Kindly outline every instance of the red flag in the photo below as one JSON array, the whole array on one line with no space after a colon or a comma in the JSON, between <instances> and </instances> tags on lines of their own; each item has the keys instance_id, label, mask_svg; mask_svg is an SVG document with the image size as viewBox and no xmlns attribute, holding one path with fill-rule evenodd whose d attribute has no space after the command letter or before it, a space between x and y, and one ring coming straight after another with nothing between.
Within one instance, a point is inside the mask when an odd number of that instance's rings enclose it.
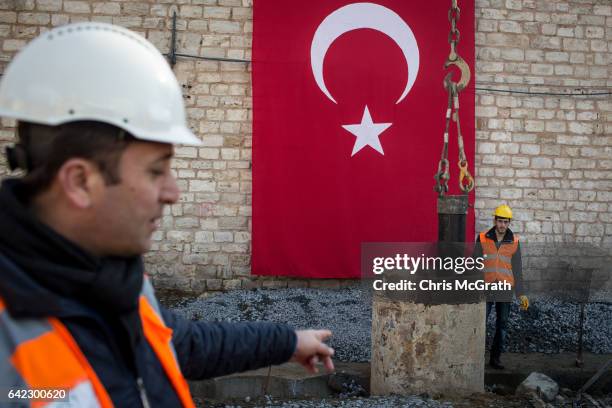
<instances>
[{"instance_id":1,"label":"red flag","mask_svg":"<svg viewBox=\"0 0 612 408\"><path fill-rule=\"evenodd\" d=\"M260 275L279 275L318 278L360 277L360 247L362 242L424 242L437 240L436 196L433 179L441 153L447 95L442 85L445 74L444 63L449 53L448 35L450 26L448 19L449 1L378 0L374 3L352 3L346 0L314 0L289 4L282 0L259 0L254 2L253 71L253 208L252 273ZM474 52L474 2L459 1L461 7L459 52L473 70ZM474 156L474 93L472 83L461 95L461 123L471 170ZM450 138L451 193L458 193L457 140L453 131ZM474 233L472 215L468 221L468 238Z\"/></svg>"}]
</instances>

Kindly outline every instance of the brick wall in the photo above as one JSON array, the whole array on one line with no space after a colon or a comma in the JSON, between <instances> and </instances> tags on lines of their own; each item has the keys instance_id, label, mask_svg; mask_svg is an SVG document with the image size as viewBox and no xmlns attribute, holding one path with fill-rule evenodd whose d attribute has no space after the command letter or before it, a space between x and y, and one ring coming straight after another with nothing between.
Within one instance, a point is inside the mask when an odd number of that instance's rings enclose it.
<instances>
[{"instance_id":1,"label":"brick wall","mask_svg":"<svg viewBox=\"0 0 612 408\"><path fill-rule=\"evenodd\" d=\"M567 254L568 242L584 242L610 248L612 243L612 106L612 96L575 97L478 92L476 99L477 141L476 172L477 180L476 203L477 229L484 229L492 224L491 210L502 200L513 208L515 216L512 227L531 244L531 255L525 261L527 285L531 290L542 291L552 288L563 290L579 285L583 274L567 271L557 255ZM477 0L476 79L478 87L538 92L559 93L581 89L594 93L612 85L612 4L609 0L591 1ZM605 271L596 271L592 278L602 284L611 283L609 266ZM586 263L581 256L565 260L579 269Z\"/></svg>"},{"instance_id":2,"label":"brick wall","mask_svg":"<svg viewBox=\"0 0 612 408\"><path fill-rule=\"evenodd\" d=\"M513 226L528 242L575 241L612 245L612 98L608 96L574 97L476 92L477 149L476 162L477 185L476 198L477 230L491 224L491 210L503 200L516 211ZM183 88L191 128L202 137L205 147L179 147L174 165L183 193L179 203L167 209L161 230L155 234L155 245L145 258L158 286L198 292L256 286L301 286L336 287L347 282L250 278L251 172L251 96L250 63L220 62L179 58L175 71ZM563 93L574 89L599 90L612 86L612 5L609 0L476 0L476 82L478 87L554 93ZM18 49L41 32L69 22L90 20L120 24L144 35L164 53L169 52L172 12L177 11L178 52L202 56L251 59L252 0L189 0L146 2L122 1L0 0L0 69L4 67ZM13 141L14 123L5 119L0 134L0 146ZM3 156L0 160L0 177L7 174Z\"/></svg>"}]
</instances>

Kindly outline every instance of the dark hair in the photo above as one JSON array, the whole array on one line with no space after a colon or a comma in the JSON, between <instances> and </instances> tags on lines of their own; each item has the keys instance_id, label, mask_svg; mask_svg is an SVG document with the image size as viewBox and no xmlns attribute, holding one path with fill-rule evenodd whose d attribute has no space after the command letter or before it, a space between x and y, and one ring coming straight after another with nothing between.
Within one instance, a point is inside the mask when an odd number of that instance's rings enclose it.
<instances>
[{"instance_id":1,"label":"dark hair","mask_svg":"<svg viewBox=\"0 0 612 408\"><path fill-rule=\"evenodd\" d=\"M494 219L495 221L499 219L500 220L506 220L511 221L511 218L496 216L494 216Z\"/></svg>"},{"instance_id":2,"label":"dark hair","mask_svg":"<svg viewBox=\"0 0 612 408\"><path fill-rule=\"evenodd\" d=\"M134 139L130 134L115 126L99 122L89 121L77 121L55 126L51 126L19 121L18 128L18 137L19 141L15 148L16 156L21 156L21 161L17 165L28 172L22 179L27 196L32 197L46 190L51 184L58 171L65 162L72 158L80 158L92 161L99 169L108 185L118 184L120 180L119 171L119 164L122 153Z\"/></svg>"}]
</instances>

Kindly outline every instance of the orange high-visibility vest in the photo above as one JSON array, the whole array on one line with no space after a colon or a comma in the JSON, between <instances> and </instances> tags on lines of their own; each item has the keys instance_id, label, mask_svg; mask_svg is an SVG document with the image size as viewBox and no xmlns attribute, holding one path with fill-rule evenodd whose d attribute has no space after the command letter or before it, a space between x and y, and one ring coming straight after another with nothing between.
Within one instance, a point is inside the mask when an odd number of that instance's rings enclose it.
<instances>
[{"instance_id":1,"label":"orange high-visibility vest","mask_svg":"<svg viewBox=\"0 0 612 408\"><path fill-rule=\"evenodd\" d=\"M515 234L512 244L504 243L500 245L498 249L494 240L487 237L485 232L480 232L480 242L483 250L484 266L483 270L484 274L485 282L505 281L514 286L514 279L511 262L512 258L518 247L518 238Z\"/></svg>"},{"instance_id":2,"label":"orange high-visibility vest","mask_svg":"<svg viewBox=\"0 0 612 408\"><path fill-rule=\"evenodd\" d=\"M111 399L98 377L68 330L57 318L13 319L0 298L0 358L9 360L0 362L0 385L14 389L67 389L71 406L80 407L98 407L107 408L114 407ZM145 277L139 300L139 310L145 336L157 357L184 407L195 408L187 383L180 370L174 348L171 342L172 330L164 324L159 307L149 280ZM33 401L31 407L44 407L54 401Z\"/></svg>"}]
</instances>

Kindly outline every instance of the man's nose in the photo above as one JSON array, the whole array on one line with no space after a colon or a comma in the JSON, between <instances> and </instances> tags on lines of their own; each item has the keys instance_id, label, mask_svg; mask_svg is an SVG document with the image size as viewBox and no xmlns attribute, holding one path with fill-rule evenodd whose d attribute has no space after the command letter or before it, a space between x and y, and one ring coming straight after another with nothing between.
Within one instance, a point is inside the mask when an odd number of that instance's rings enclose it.
<instances>
[{"instance_id":1,"label":"man's nose","mask_svg":"<svg viewBox=\"0 0 612 408\"><path fill-rule=\"evenodd\" d=\"M177 184L176 179L171 173L166 179L166 181L163 185L160 197L161 201L165 204L173 204L177 202L180 195L180 191Z\"/></svg>"}]
</instances>

